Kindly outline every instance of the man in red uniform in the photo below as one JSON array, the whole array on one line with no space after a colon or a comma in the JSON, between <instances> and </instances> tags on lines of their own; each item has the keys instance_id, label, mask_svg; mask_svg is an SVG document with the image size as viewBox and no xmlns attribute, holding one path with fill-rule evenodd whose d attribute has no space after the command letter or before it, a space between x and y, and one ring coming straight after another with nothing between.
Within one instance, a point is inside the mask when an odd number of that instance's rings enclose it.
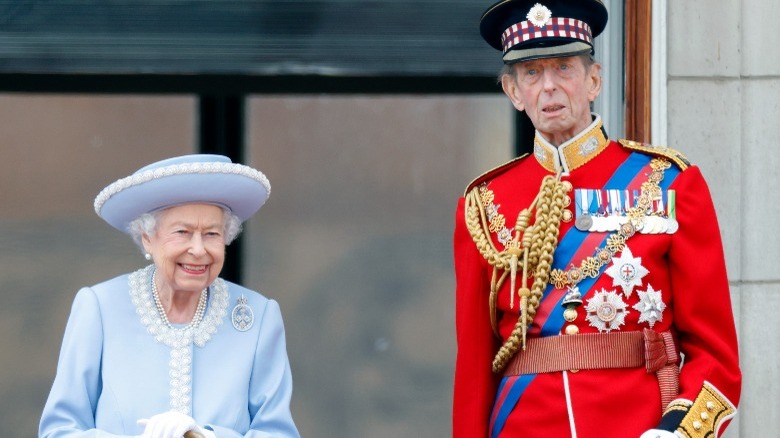
<instances>
[{"instance_id":1,"label":"man in red uniform","mask_svg":"<svg viewBox=\"0 0 780 438\"><path fill-rule=\"evenodd\" d=\"M536 128L533 154L518 158L481 176L469 185L457 208L455 234L457 354L452 432L455 437L651 438L719 436L736 412L741 382L737 344L723 252L714 207L701 171L673 149L608 139L600 117L589 110L601 89L600 65L593 60L593 38L604 30L608 12L600 0L504 0L487 9L481 20L481 35L490 45L502 51L505 69L501 77L502 87L516 109L527 113Z\"/></svg>"}]
</instances>

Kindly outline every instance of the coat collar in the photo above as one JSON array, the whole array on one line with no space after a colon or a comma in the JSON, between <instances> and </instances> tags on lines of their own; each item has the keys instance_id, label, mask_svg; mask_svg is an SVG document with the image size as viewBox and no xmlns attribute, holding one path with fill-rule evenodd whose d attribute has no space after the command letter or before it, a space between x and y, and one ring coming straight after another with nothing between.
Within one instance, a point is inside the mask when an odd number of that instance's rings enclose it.
<instances>
[{"instance_id":1,"label":"coat collar","mask_svg":"<svg viewBox=\"0 0 780 438\"><path fill-rule=\"evenodd\" d=\"M568 173L582 166L602 152L608 145L609 141L599 115L594 113L592 123L578 135L557 147L553 145L543 138L537 130L534 141L534 155L537 161L546 169L554 173Z\"/></svg>"}]
</instances>

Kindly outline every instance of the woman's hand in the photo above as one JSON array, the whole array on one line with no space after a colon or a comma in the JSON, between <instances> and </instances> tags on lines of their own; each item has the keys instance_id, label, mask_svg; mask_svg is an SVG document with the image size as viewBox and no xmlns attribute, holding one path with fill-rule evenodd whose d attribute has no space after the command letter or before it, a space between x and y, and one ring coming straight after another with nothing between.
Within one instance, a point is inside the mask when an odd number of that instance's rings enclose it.
<instances>
[{"instance_id":1,"label":"woman's hand","mask_svg":"<svg viewBox=\"0 0 780 438\"><path fill-rule=\"evenodd\" d=\"M169 411L161 414L155 415L148 419L142 419L138 420L138 424L146 426L141 438L210 438L216 438L214 432L200 427L192 417L186 415L176 411Z\"/></svg>"}]
</instances>

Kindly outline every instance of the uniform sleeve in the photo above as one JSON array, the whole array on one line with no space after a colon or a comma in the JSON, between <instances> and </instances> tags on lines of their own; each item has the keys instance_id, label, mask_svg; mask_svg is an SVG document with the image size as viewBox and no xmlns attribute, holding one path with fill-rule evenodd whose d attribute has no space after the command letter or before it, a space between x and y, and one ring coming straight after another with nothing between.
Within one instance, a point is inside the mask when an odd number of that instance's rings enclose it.
<instances>
[{"instance_id":1,"label":"uniform sleeve","mask_svg":"<svg viewBox=\"0 0 780 438\"><path fill-rule=\"evenodd\" d=\"M454 261L456 281L456 320L457 352L455 372L453 404L453 438L474 438L488 436L489 419L499 379L492 371L492 361L498 346L490 324L489 293L489 282L487 272L487 264L473 242L465 223L464 198L460 198L456 212L454 238Z\"/></svg>"},{"instance_id":2,"label":"uniform sleeve","mask_svg":"<svg viewBox=\"0 0 780 438\"><path fill-rule=\"evenodd\" d=\"M97 298L90 288L82 288L75 297L65 331L54 381L42 415L39 427L39 436L43 438L112 437L121 436L95 430L95 412L101 385L100 371L103 339L101 316Z\"/></svg>"},{"instance_id":3,"label":"uniform sleeve","mask_svg":"<svg viewBox=\"0 0 780 438\"><path fill-rule=\"evenodd\" d=\"M218 426L206 426L214 431L217 437L278 438L300 438L299 433L293 421L290 409L290 404L292 393L292 377L286 349L285 334L281 312L277 302L270 300L266 304L260 323L260 328L249 391L249 409L251 421L249 431L243 436L230 429Z\"/></svg>"},{"instance_id":4,"label":"uniform sleeve","mask_svg":"<svg viewBox=\"0 0 780 438\"><path fill-rule=\"evenodd\" d=\"M672 402L665 412L661 428L680 432L689 437L718 436L735 412L739 401L741 385L737 340L730 298L728 281L719 229L709 190L698 168L690 167L677 178L672 187L676 194L676 212L679 228L673 237L669 254L670 277L673 293L673 323L684 359L680 374L680 398Z\"/></svg>"}]
</instances>

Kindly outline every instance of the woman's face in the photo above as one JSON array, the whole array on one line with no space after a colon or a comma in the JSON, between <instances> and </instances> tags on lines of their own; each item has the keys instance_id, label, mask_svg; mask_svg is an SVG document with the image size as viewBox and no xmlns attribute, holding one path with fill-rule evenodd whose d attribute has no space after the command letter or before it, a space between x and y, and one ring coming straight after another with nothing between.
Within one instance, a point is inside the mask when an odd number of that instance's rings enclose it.
<instances>
[{"instance_id":1,"label":"woman's face","mask_svg":"<svg viewBox=\"0 0 780 438\"><path fill-rule=\"evenodd\" d=\"M157 269L156 276L160 292L199 292L210 285L218 276L223 266L225 253L224 228L224 216L222 208L208 204L186 204L165 209L158 217L156 231L150 236L144 234L142 241L145 249L152 257Z\"/></svg>"}]
</instances>

